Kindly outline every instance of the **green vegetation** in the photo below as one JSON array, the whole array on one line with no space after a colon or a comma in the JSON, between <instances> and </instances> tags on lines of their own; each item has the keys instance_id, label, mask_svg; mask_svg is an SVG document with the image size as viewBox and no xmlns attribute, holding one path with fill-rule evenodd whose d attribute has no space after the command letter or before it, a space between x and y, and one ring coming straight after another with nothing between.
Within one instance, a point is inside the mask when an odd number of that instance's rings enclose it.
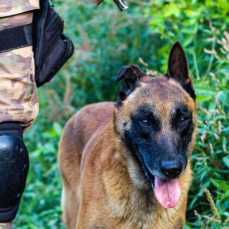
<instances>
[{"instance_id":1,"label":"green vegetation","mask_svg":"<svg viewBox=\"0 0 229 229\"><path fill-rule=\"evenodd\" d=\"M64 125L69 117L86 104L95 102L111 100L115 102L120 85L115 81L116 75L121 66L133 63L137 64L151 75L166 73L168 55L171 45L177 40L181 43L187 54L190 67L190 73L194 81L197 96L198 108L198 128L196 146L191 159L194 173L188 203L186 228L210 228L217 229L229 226L225 221L229 215L229 153L229 58L229 35L226 31L229 27L229 0L189 0L147 1L129 0L130 8L124 12L119 12L111 1L107 0L97 8L82 1L75 1L71 0L61 1L55 1L55 8L65 20L67 34L72 38L76 50L73 57L57 75L53 81L39 89L40 112L36 121L25 137L30 153L30 170L26 190L22 199L19 213L15 221L16 228L27 229L54 228L64 228L60 220L61 212L60 204L61 184L57 166L57 154L58 142ZM210 205L204 192L205 187L209 190L220 216L221 224L207 219L204 215L214 218ZM202 226L199 224L201 215Z\"/></svg>"}]
</instances>

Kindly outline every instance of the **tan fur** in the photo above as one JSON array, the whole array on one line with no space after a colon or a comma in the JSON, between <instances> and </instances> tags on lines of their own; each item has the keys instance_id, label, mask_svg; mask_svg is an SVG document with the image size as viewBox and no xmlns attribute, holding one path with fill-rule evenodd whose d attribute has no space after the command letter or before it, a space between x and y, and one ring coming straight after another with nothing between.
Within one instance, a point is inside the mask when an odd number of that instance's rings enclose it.
<instances>
[{"instance_id":1,"label":"tan fur","mask_svg":"<svg viewBox=\"0 0 229 229\"><path fill-rule=\"evenodd\" d=\"M184 226L188 192L191 181L191 171L189 163L181 177L179 178L179 182L182 192L178 205L174 208L166 209L162 208L155 198L153 190L143 174L139 165L133 157L115 130L115 127L119 133L123 133L123 126L119 125L124 121L129 122L132 113L142 104L146 103L153 107L163 119L163 134L168 135L167 127L171 112L172 112L174 100L180 100L187 105L192 112L194 123L196 123L196 106L193 100L181 87L176 81L162 77L158 78L143 77L138 88L127 97L120 109L115 108L115 103L107 102L90 105L83 108L69 120L65 127L63 135L60 141L59 152L59 167L63 183L62 203L64 223L71 229L180 229ZM189 157L193 149L195 138L195 133L189 146ZM161 90L161 87L166 87L168 90ZM168 138L177 136L173 136L167 136ZM127 123L126 128L129 128Z\"/></svg>"}]
</instances>

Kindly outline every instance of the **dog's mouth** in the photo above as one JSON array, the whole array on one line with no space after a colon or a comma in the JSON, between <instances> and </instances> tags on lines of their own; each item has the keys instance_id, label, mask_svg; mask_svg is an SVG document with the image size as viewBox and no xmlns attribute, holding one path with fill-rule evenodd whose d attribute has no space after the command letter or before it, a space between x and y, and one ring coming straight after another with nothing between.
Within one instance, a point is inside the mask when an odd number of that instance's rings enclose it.
<instances>
[{"instance_id":1,"label":"dog's mouth","mask_svg":"<svg viewBox=\"0 0 229 229\"><path fill-rule=\"evenodd\" d=\"M149 170L143 159L143 157L142 159L139 153L137 156L141 164L141 166L146 177L151 183L152 189L153 187L154 193L156 198L163 208L173 208L178 204L180 197L181 193L181 189L179 183L178 178L176 179L164 180L157 176L154 176Z\"/></svg>"}]
</instances>

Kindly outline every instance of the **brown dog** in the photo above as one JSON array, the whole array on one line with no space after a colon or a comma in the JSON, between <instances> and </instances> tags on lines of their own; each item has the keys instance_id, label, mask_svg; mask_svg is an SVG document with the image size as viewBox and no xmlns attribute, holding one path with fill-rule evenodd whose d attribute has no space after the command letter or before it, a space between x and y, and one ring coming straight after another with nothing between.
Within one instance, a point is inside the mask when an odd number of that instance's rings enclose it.
<instances>
[{"instance_id":1,"label":"brown dog","mask_svg":"<svg viewBox=\"0 0 229 229\"><path fill-rule=\"evenodd\" d=\"M83 108L68 121L64 130L59 149L59 166L63 183L62 204L64 221L70 229L181 229L184 225L188 192L191 181L191 171L189 163L189 158L194 146L196 125L196 112L195 95L192 85L192 81L188 73L188 65L186 56L180 44L176 42L171 49L167 74L160 77L147 77L136 64L122 67L116 80L123 80L117 103L107 102L89 105Z\"/></svg>"}]
</instances>

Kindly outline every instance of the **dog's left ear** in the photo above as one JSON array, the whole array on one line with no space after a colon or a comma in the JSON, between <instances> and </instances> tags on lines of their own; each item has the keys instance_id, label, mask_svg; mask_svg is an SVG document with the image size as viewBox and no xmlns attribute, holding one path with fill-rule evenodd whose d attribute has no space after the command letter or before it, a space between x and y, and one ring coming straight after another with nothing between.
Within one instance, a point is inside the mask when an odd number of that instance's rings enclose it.
<instances>
[{"instance_id":1,"label":"dog's left ear","mask_svg":"<svg viewBox=\"0 0 229 229\"><path fill-rule=\"evenodd\" d=\"M119 92L119 100L120 102L126 99L129 94L134 91L134 90L138 85L139 79L144 76L146 75L140 68L139 66L135 65L131 65L127 66L123 66L120 70L116 79L116 81L124 80L122 84L122 86Z\"/></svg>"},{"instance_id":2,"label":"dog's left ear","mask_svg":"<svg viewBox=\"0 0 229 229\"><path fill-rule=\"evenodd\" d=\"M194 92L192 80L190 76L189 75L189 68L187 58L185 53L182 47L178 41L176 41L173 45L170 52L168 66L167 74L165 74L169 77L177 78L181 83L183 87L190 95L192 97L195 99L195 94Z\"/></svg>"}]
</instances>

